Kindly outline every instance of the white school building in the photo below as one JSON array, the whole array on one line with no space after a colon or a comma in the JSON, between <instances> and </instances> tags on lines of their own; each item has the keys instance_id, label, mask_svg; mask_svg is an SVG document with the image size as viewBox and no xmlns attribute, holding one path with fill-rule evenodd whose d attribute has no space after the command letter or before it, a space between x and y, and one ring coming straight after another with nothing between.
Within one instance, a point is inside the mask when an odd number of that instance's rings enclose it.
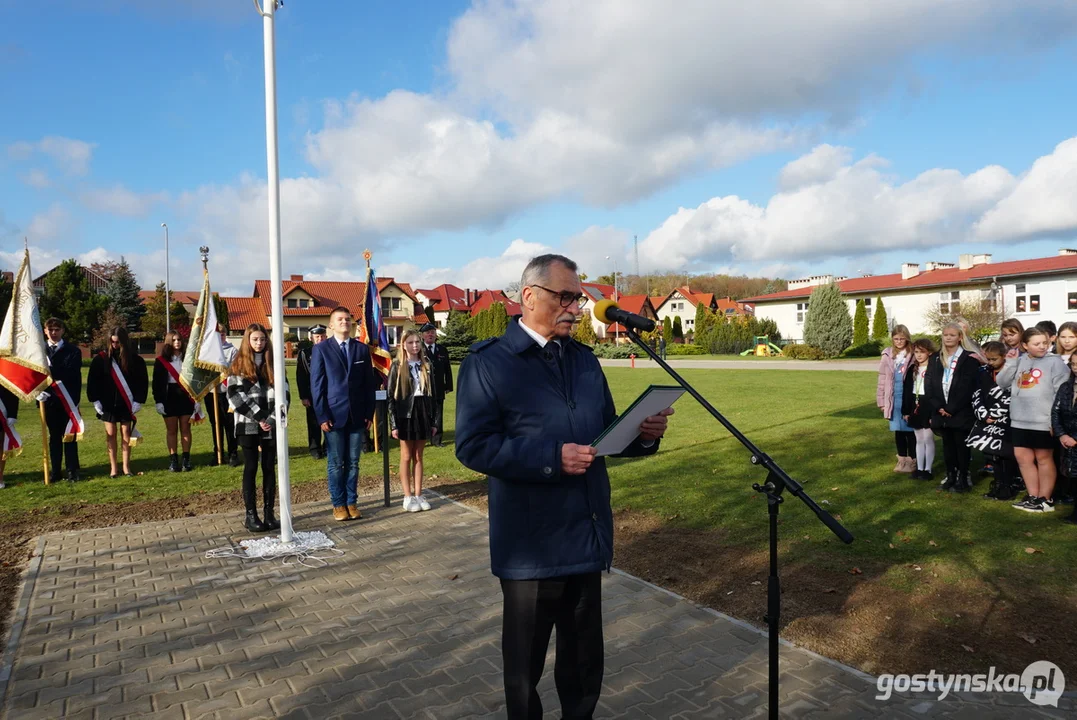
<instances>
[{"instance_id":1,"label":"white school building","mask_svg":"<svg viewBox=\"0 0 1077 720\"><path fill-rule=\"evenodd\" d=\"M990 254L963 254L958 263L928 262L923 269L916 263L903 263L900 273L852 278L823 275L790 281L787 290L742 300L755 306L755 316L775 320L784 340L803 340L804 319L809 311L808 300L814 286L836 282L853 313L857 300L865 300L870 321L874 314L876 301L881 297L890 325L905 324L913 334L928 332L926 316L929 310L937 308L944 313L958 312L973 303L1002 309L1006 317L1017 317L1026 328L1042 320L1052 320L1058 325L1067 321L1077 321L1077 249L1061 249L1055 257L992 263Z\"/></svg>"}]
</instances>

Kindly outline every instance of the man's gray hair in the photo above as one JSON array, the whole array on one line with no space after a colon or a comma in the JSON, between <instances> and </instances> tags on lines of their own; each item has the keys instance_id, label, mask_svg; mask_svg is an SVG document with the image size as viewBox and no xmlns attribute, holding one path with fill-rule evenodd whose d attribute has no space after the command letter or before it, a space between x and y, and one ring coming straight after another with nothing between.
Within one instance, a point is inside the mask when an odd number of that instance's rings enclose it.
<instances>
[{"instance_id":1,"label":"man's gray hair","mask_svg":"<svg viewBox=\"0 0 1077 720\"><path fill-rule=\"evenodd\" d=\"M522 273L520 285L521 289L528 286L544 284L548 282L550 268L555 264L560 264L572 272L577 272L578 268L577 263L562 255L556 254L544 254L531 259Z\"/></svg>"}]
</instances>

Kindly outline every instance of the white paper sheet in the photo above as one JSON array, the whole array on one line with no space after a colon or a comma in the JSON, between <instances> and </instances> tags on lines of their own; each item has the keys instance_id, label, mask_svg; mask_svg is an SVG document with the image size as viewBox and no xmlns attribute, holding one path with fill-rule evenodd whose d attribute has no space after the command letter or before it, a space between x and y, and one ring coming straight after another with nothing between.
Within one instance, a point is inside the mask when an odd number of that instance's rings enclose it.
<instances>
[{"instance_id":1,"label":"white paper sheet","mask_svg":"<svg viewBox=\"0 0 1077 720\"><path fill-rule=\"evenodd\" d=\"M621 452L639 436L639 428L643 420L673 405L686 392L681 386L656 386L652 385L625 411L616 419L591 446L597 448L597 456L615 455Z\"/></svg>"}]
</instances>

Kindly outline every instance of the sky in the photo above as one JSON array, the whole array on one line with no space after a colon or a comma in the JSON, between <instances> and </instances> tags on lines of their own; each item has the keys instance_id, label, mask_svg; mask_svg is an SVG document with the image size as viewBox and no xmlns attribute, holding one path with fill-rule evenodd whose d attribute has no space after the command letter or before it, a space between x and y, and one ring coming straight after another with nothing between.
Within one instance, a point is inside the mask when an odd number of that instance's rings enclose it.
<instances>
[{"instance_id":1,"label":"sky","mask_svg":"<svg viewBox=\"0 0 1077 720\"><path fill-rule=\"evenodd\" d=\"M752 3L664 0L343 2L289 0L275 15L283 272L318 279L362 279L368 248L377 272L424 289L448 281L462 287L505 287L537 253L565 252L591 277L613 271L741 274L784 278L896 273L903 262L956 262L960 253L990 253L995 261L1048 256L1077 245L1077 99L1071 74L1077 60L1077 3L1060 0L874 0L758 0ZM200 278L199 245L208 245L214 289L249 297L255 279L269 277L263 22L249 0L0 1L0 268L15 269L28 242L35 276L71 256L85 263L125 257L146 289L165 279L165 222L171 288L196 289Z\"/></svg>"}]
</instances>

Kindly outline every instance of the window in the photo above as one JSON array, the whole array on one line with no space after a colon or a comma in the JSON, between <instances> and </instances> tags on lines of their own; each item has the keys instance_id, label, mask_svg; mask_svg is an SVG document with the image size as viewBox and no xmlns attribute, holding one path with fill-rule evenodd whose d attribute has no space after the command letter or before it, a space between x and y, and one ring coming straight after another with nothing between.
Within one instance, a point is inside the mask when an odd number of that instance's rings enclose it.
<instances>
[{"instance_id":1,"label":"window","mask_svg":"<svg viewBox=\"0 0 1077 720\"><path fill-rule=\"evenodd\" d=\"M960 291L948 291L946 292L941 292L939 296L939 312L945 315L958 313L960 310Z\"/></svg>"},{"instance_id":2,"label":"window","mask_svg":"<svg viewBox=\"0 0 1077 720\"><path fill-rule=\"evenodd\" d=\"M305 309L310 307L310 301L307 299L299 299L298 304L299 308Z\"/></svg>"},{"instance_id":3,"label":"window","mask_svg":"<svg viewBox=\"0 0 1077 720\"><path fill-rule=\"evenodd\" d=\"M804 302L802 303L797 303L796 308L796 321L799 325L804 322L806 315L808 311L808 302Z\"/></svg>"},{"instance_id":4,"label":"window","mask_svg":"<svg viewBox=\"0 0 1077 720\"><path fill-rule=\"evenodd\" d=\"M694 326L694 319L686 319L684 323L686 327L690 327Z\"/></svg>"},{"instance_id":5,"label":"window","mask_svg":"<svg viewBox=\"0 0 1077 720\"><path fill-rule=\"evenodd\" d=\"M866 309L870 310L872 301L871 298L865 298L864 301L864 305Z\"/></svg>"},{"instance_id":6,"label":"window","mask_svg":"<svg viewBox=\"0 0 1077 720\"><path fill-rule=\"evenodd\" d=\"M1073 311L1077 310L1077 292L1069 292L1067 298L1067 310Z\"/></svg>"},{"instance_id":7,"label":"window","mask_svg":"<svg viewBox=\"0 0 1077 720\"><path fill-rule=\"evenodd\" d=\"M287 307L291 309L294 309L298 307L297 300L293 298L289 298L287 301Z\"/></svg>"},{"instance_id":8,"label":"window","mask_svg":"<svg viewBox=\"0 0 1077 720\"><path fill-rule=\"evenodd\" d=\"M309 339L309 332L307 328L303 327L298 329L296 333L299 340L304 341Z\"/></svg>"},{"instance_id":9,"label":"window","mask_svg":"<svg viewBox=\"0 0 1077 720\"><path fill-rule=\"evenodd\" d=\"M1015 304L1017 313L1036 312L1040 311L1040 295L1034 291L1034 288L1024 284L1017 284L1015 287Z\"/></svg>"}]
</instances>

